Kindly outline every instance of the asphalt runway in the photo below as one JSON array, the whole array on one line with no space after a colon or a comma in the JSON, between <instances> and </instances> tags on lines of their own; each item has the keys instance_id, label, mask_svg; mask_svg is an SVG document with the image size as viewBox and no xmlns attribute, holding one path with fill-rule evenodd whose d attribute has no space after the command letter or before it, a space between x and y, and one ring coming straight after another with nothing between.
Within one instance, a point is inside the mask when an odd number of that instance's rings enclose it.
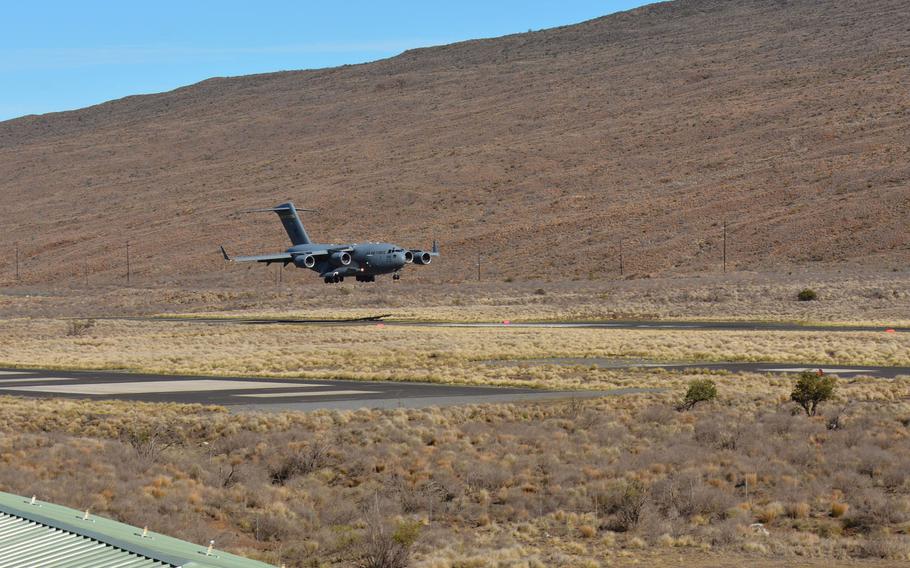
<instances>
[{"instance_id":1,"label":"asphalt runway","mask_svg":"<svg viewBox=\"0 0 910 568\"><path fill-rule=\"evenodd\" d=\"M482 328L505 329L511 328L616 329L714 330L759 331L787 331L872 332L909 333L910 327L839 325L805 325L797 323L750 321L684 321L638 320L569 321L511 322L507 320L500 322L433 322L388 320L389 314L342 320L283 318L196 317L188 316L162 317L97 317L96 320L117 320L225 325L311 325L334 326L391 326L414 327Z\"/></svg>"},{"instance_id":2,"label":"asphalt runway","mask_svg":"<svg viewBox=\"0 0 910 568\"><path fill-rule=\"evenodd\" d=\"M0 369L0 394L40 398L59 397L78 399L192 403L222 405L238 411L251 410L285 411L292 410L381 408L411 408L556 399L581 398L628 394L661 389L618 389L606 391L545 391L534 389L444 385L408 382L376 382L333 380L279 379L240 377L209 377L146 375L112 371L61 371L33 369Z\"/></svg>"},{"instance_id":3,"label":"asphalt runway","mask_svg":"<svg viewBox=\"0 0 910 568\"><path fill-rule=\"evenodd\" d=\"M538 366L547 365L570 366L593 366L612 369L659 368L670 370L684 370L702 369L727 371L731 373L747 373L796 374L807 370L814 371L821 369L824 373L835 375L841 378L851 378L862 376L890 379L900 376L910 376L910 367L889 367L858 365L848 366L823 364L818 365L766 362L661 362L645 359L607 358L543 358L539 359L486 361L489 364L508 366Z\"/></svg>"}]
</instances>

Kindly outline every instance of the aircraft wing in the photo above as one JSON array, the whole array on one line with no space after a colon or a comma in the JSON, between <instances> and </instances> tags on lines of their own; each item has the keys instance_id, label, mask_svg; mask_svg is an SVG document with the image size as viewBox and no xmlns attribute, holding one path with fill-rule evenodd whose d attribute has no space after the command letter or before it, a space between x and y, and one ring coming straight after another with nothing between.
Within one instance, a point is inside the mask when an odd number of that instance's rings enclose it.
<instances>
[{"instance_id":1,"label":"aircraft wing","mask_svg":"<svg viewBox=\"0 0 910 568\"><path fill-rule=\"evenodd\" d=\"M295 256L309 255L316 256L323 256L338 252L353 252L353 248L349 246L326 248L328 249L309 250L268 254L230 257L227 253L222 245L221 251L225 260L240 262L263 262L269 264L275 262L282 262L286 264L292 262Z\"/></svg>"},{"instance_id":2,"label":"aircraft wing","mask_svg":"<svg viewBox=\"0 0 910 568\"><path fill-rule=\"evenodd\" d=\"M241 256L232 257L227 254L223 246L220 249L225 260L229 261L244 262L264 262L268 264L275 262L289 263L293 261L293 256L288 252L259 255Z\"/></svg>"}]
</instances>

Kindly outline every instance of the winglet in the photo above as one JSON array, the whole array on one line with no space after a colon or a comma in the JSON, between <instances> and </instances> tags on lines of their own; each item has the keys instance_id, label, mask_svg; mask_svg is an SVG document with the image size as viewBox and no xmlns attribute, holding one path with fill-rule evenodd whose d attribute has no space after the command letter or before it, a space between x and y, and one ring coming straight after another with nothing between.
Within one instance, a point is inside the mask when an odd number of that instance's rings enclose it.
<instances>
[{"instance_id":1,"label":"winglet","mask_svg":"<svg viewBox=\"0 0 910 568\"><path fill-rule=\"evenodd\" d=\"M226 261L230 261L232 260L226 252L223 246L220 246L220 249L224 258Z\"/></svg>"}]
</instances>

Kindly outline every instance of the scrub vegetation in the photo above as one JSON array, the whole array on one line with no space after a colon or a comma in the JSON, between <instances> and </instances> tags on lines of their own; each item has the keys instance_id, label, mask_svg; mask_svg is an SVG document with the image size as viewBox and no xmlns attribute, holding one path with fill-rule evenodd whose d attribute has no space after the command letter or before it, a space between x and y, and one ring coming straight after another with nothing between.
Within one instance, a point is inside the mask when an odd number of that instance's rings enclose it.
<instances>
[{"instance_id":1,"label":"scrub vegetation","mask_svg":"<svg viewBox=\"0 0 910 568\"><path fill-rule=\"evenodd\" d=\"M488 567L498 566L715 565L726 562L755 565L830 565L860 560L888 565L910 559L910 431L910 381L842 380L833 398L810 417L789 398L795 379L755 378L762 386L742 394L733 383L717 382L718 397L683 413L675 409L689 382L664 392L585 400L411 410L231 414L218 407L0 398L0 489L108 516L201 543L214 539L218 548L289 566L341 566Z\"/></svg>"}]
</instances>

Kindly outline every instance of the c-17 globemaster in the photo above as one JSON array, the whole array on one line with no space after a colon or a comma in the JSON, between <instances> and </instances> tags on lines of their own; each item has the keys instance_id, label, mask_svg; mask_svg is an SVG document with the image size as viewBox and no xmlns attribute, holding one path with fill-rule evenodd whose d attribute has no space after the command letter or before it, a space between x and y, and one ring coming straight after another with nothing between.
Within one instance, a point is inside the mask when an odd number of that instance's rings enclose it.
<instances>
[{"instance_id":1,"label":"c-17 globemaster","mask_svg":"<svg viewBox=\"0 0 910 568\"><path fill-rule=\"evenodd\" d=\"M221 250L225 260L239 262L255 262L292 264L299 268L306 268L319 273L326 283L337 283L352 275L358 282L374 282L377 275L392 273L394 280L401 278L399 272L406 264L429 265L434 256L439 256L438 245L434 240L432 250L408 249L388 243L321 244L312 242L299 218L297 210L290 201L271 208L251 210L246 212L276 212L280 219L292 243L291 247L280 253L246 256L230 257L222 245Z\"/></svg>"}]
</instances>

